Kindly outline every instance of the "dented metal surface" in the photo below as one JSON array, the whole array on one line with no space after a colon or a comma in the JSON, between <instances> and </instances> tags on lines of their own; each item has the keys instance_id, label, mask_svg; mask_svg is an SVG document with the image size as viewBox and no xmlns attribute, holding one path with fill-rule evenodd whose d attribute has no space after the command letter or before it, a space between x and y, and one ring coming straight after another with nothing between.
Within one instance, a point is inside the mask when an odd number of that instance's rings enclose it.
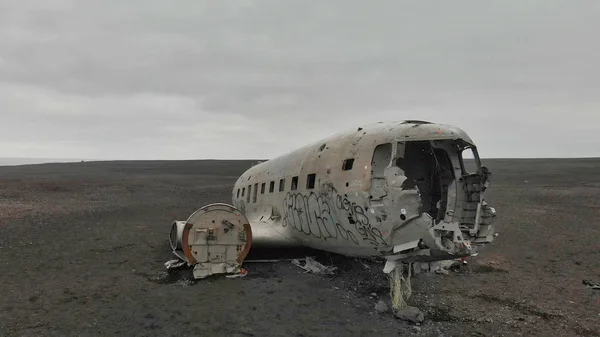
<instances>
[{"instance_id":1,"label":"dented metal surface","mask_svg":"<svg viewBox=\"0 0 600 337\"><path fill-rule=\"evenodd\" d=\"M489 184L490 173L480 162L475 144L465 132L457 127L420 121L406 121L390 123L379 123L344 132L252 167L239 177L233 189L233 205L246 215L251 225L255 244L274 245L301 245L352 256L384 256L393 261L420 262L445 260L474 254L476 246L492 242L494 233L492 222L496 212L484 201L484 193ZM474 159L466 162L462 155L464 151L472 152Z\"/></svg>"}]
</instances>

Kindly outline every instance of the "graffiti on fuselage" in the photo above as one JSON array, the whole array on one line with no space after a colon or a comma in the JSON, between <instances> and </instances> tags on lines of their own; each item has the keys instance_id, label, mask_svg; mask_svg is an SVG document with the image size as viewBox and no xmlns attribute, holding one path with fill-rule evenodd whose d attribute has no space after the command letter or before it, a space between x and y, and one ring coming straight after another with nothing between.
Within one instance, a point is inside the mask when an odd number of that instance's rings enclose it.
<instances>
[{"instance_id":1,"label":"graffiti on fuselage","mask_svg":"<svg viewBox=\"0 0 600 337\"><path fill-rule=\"evenodd\" d=\"M298 193L289 192L283 202L283 227L288 226L297 231L326 241L340 239L350 241L358 245L362 241L367 241L375 247L386 244L379 229L373 228L364 208L340 194L330 185L323 185L319 194L314 192ZM348 217L342 221L349 225L345 226L338 220L338 217Z\"/></svg>"}]
</instances>

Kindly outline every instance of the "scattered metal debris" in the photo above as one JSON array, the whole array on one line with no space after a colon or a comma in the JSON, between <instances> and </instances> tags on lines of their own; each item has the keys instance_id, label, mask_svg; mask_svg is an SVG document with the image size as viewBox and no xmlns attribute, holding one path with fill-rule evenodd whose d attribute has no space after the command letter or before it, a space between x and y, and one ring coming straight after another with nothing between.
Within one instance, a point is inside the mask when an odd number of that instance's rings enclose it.
<instances>
[{"instance_id":1,"label":"scattered metal debris","mask_svg":"<svg viewBox=\"0 0 600 337\"><path fill-rule=\"evenodd\" d=\"M238 278L247 276L248 272L246 269L242 268L240 268L238 272L233 274L226 275L226 278Z\"/></svg>"},{"instance_id":2,"label":"scattered metal debris","mask_svg":"<svg viewBox=\"0 0 600 337\"><path fill-rule=\"evenodd\" d=\"M183 266L187 264L185 263L187 262L179 260L175 259L176 260L172 260L168 261L164 264L167 269L175 269Z\"/></svg>"},{"instance_id":3,"label":"scattered metal debris","mask_svg":"<svg viewBox=\"0 0 600 337\"><path fill-rule=\"evenodd\" d=\"M582 282L582 284L586 285L591 289L600 290L600 283L597 283L590 280L585 280L585 278Z\"/></svg>"},{"instance_id":4,"label":"scattered metal debris","mask_svg":"<svg viewBox=\"0 0 600 337\"><path fill-rule=\"evenodd\" d=\"M338 268L334 266L326 266L318 262L311 257L307 257L304 259L306 264L302 265L298 259L292 259L292 264L293 264L303 269L307 272L318 274L326 274L333 275L335 270Z\"/></svg>"},{"instance_id":5,"label":"scattered metal debris","mask_svg":"<svg viewBox=\"0 0 600 337\"><path fill-rule=\"evenodd\" d=\"M413 263L414 274L435 272L437 274L449 275L449 269L456 268L460 267L462 265L467 264L466 260L460 259L453 260L448 260L429 262L419 262Z\"/></svg>"}]
</instances>

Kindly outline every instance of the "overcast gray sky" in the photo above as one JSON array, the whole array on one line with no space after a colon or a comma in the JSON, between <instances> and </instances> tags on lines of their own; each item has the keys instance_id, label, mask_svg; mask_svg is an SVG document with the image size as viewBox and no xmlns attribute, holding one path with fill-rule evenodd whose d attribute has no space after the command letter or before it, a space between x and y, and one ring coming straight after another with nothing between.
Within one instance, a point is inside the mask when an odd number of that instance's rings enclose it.
<instances>
[{"instance_id":1,"label":"overcast gray sky","mask_svg":"<svg viewBox=\"0 0 600 337\"><path fill-rule=\"evenodd\" d=\"M482 157L561 157L600 156L600 0L431 1L367 0L288 1L282 0L209 1L139 0L120 1L48 0L5 0L0 2L0 157L36 157L128 159L269 158L337 132L371 122L416 119L453 124L466 130L479 146Z\"/></svg>"}]
</instances>

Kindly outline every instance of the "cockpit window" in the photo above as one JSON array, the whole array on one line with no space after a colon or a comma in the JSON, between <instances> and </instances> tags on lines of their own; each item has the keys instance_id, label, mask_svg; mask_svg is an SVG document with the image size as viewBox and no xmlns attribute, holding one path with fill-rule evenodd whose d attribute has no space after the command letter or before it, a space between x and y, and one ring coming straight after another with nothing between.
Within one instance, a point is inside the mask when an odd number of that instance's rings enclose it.
<instances>
[{"instance_id":1,"label":"cockpit window","mask_svg":"<svg viewBox=\"0 0 600 337\"><path fill-rule=\"evenodd\" d=\"M467 147L460 151L460 156L461 168L464 174L473 174L478 172L480 168L480 161L477 153L475 149L471 147Z\"/></svg>"}]
</instances>

